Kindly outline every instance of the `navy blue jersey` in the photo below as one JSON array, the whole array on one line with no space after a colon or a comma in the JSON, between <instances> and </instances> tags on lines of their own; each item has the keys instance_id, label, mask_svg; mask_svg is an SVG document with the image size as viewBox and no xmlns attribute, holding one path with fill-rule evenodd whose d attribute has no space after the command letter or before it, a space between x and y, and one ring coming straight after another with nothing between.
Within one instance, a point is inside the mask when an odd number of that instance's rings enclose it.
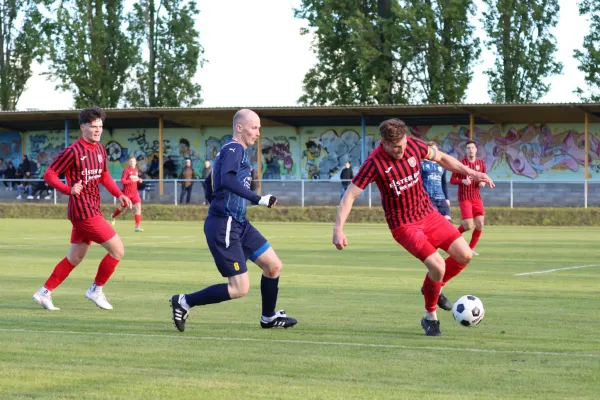
<instances>
[{"instance_id":1,"label":"navy blue jersey","mask_svg":"<svg viewBox=\"0 0 600 400\"><path fill-rule=\"evenodd\" d=\"M446 200L448 197L446 186L446 178L445 169L435 162L425 160L421 162L421 174L425 188L431 200Z\"/></svg>"},{"instance_id":2,"label":"navy blue jersey","mask_svg":"<svg viewBox=\"0 0 600 400\"><path fill-rule=\"evenodd\" d=\"M223 187L222 182L223 176L230 173L234 173L238 181L246 188L250 189L252 168L249 157L244 146L235 141L231 141L223 146L215 158L212 174L212 190L213 194L209 209L209 215L220 216L230 216L238 222L244 222L246 219L247 200L231 192Z\"/></svg>"}]
</instances>

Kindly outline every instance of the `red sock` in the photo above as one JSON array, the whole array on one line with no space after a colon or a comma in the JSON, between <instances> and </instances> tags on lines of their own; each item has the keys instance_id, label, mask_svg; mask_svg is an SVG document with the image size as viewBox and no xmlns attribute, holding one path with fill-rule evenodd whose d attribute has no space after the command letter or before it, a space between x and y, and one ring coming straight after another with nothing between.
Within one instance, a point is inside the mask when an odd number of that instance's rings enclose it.
<instances>
[{"instance_id":1,"label":"red sock","mask_svg":"<svg viewBox=\"0 0 600 400\"><path fill-rule=\"evenodd\" d=\"M52 291L57 287L67 278L70 273L75 267L69 261L67 257L66 257L58 263L55 267L52 273L44 285L47 290Z\"/></svg>"},{"instance_id":2,"label":"red sock","mask_svg":"<svg viewBox=\"0 0 600 400\"><path fill-rule=\"evenodd\" d=\"M443 282L434 282L427 273L423 285L423 290L425 301L425 308L428 312L432 312L436 311L438 301L441 290L443 286Z\"/></svg>"},{"instance_id":3,"label":"red sock","mask_svg":"<svg viewBox=\"0 0 600 400\"><path fill-rule=\"evenodd\" d=\"M464 226L461 224L458 228L459 232L462 234L465 230Z\"/></svg>"},{"instance_id":4,"label":"red sock","mask_svg":"<svg viewBox=\"0 0 600 400\"><path fill-rule=\"evenodd\" d=\"M114 272L116 267L120 260L115 259L108 253L102 260L99 265L97 274L95 278L94 283L98 286L104 286Z\"/></svg>"},{"instance_id":5,"label":"red sock","mask_svg":"<svg viewBox=\"0 0 600 400\"><path fill-rule=\"evenodd\" d=\"M445 284L451 279L459 274L466 266L462 265L460 265L457 261L450 257L448 257L445 261L445 272L442 283L443 282Z\"/></svg>"},{"instance_id":6,"label":"red sock","mask_svg":"<svg viewBox=\"0 0 600 400\"><path fill-rule=\"evenodd\" d=\"M140 224L141 220L141 215L136 214L135 217L135 227L138 228Z\"/></svg>"},{"instance_id":7,"label":"red sock","mask_svg":"<svg viewBox=\"0 0 600 400\"><path fill-rule=\"evenodd\" d=\"M121 212L119 208L118 208L113 212L112 217L115 218L119 215L120 215Z\"/></svg>"},{"instance_id":8,"label":"red sock","mask_svg":"<svg viewBox=\"0 0 600 400\"><path fill-rule=\"evenodd\" d=\"M482 233L482 230L476 229L474 229L470 243L470 245L469 243L471 249L474 249L478 242Z\"/></svg>"}]
</instances>

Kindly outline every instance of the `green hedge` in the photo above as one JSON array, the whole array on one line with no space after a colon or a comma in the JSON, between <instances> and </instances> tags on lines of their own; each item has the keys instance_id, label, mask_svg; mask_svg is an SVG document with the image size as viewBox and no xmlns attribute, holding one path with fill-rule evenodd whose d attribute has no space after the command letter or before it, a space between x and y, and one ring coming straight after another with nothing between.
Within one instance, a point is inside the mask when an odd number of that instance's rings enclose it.
<instances>
[{"instance_id":1,"label":"green hedge","mask_svg":"<svg viewBox=\"0 0 600 400\"><path fill-rule=\"evenodd\" d=\"M528 225L551 226L591 226L600 225L600 209L592 208L522 208L486 207L486 225ZM337 208L333 206L314 207L277 207L273 209L269 209L262 207L249 207L248 212L248 218L254 221L267 221L323 222L334 223ZM66 218L66 205L19 203L0 204L0 218L26 218L61 219ZM207 215L207 206L182 206L151 204L145 204L143 210L144 220L172 220L176 221L203 220ZM382 209L378 206L373 208L363 207L354 207L347 222L362 222L381 223L385 222ZM453 208L454 223L459 223L460 214L458 208ZM116 208L112 205L106 205L102 207L105 216ZM128 212L122 217L126 219L132 219L132 213Z\"/></svg>"}]
</instances>

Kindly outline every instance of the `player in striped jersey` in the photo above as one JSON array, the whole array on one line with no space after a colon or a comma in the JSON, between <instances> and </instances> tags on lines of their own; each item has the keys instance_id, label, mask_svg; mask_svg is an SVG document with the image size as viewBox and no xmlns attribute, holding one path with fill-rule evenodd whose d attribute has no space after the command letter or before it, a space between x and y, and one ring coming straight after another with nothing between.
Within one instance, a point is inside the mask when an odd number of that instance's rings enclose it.
<instances>
[{"instance_id":1,"label":"player in striped jersey","mask_svg":"<svg viewBox=\"0 0 600 400\"><path fill-rule=\"evenodd\" d=\"M379 189L386 220L394 238L399 244L424 263L428 270L421 290L424 295L426 312L421 324L427 336L441 336L436 309L438 304L443 309L450 310L453 306L441 293L442 287L451 279L460 273L472 258L472 251L455 226L435 210L423 186L421 174L421 160L431 160L437 162L440 166L450 171L472 176L494 187L494 183L485 173L472 170L451 156L427 146L424 142L407 136L407 128L403 121L395 118L381 123L379 129L382 138L380 146L374 150L361 167L340 203L334 228L333 243L340 251L349 244L343 228L355 200L370 183L375 182ZM445 250L450 256L445 261L437 251L437 247Z\"/></svg>"},{"instance_id":2,"label":"player in striped jersey","mask_svg":"<svg viewBox=\"0 0 600 400\"><path fill-rule=\"evenodd\" d=\"M131 202L119 189L110 175L107 166L107 154L100 142L105 114L101 108L95 106L80 112L79 120L82 137L62 151L52 162L44 174L44 180L51 186L69 197L68 210L68 219L72 222L71 245L68 255L57 264L47 281L33 296L34 300L43 307L49 310L60 310L53 304L51 293L67 278L70 273L84 258L92 241L101 244L108 252L99 265L94 282L84 295L102 309L112 309L103 292L103 287L109 279L124 254L123 243L112 227L102 216L100 208L100 200L99 183L103 184L112 195L118 198L122 205L132 207ZM66 185L57 176L64 173L67 183Z\"/></svg>"},{"instance_id":3,"label":"player in striped jersey","mask_svg":"<svg viewBox=\"0 0 600 400\"><path fill-rule=\"evenodd\" d=\"M458 229L461 234L465 231L471 230L475 226L470 242L471 249L474 249L482 233L484 222L484 207L480 192L480 188L486 187L486 182L474 178L474 177L460 173L453 173L450 182L452 184L459 185L458 192L458 201L462 219L462 223ZM461 160L461 163L473 170L485 173L487 172L486 166L483 160L476 158L477 150L477 146L475 141L469 140L466 144L466 150L467 156Z\"/></svg>"},{"instance_id":4,"label":"player in striped jersey","mask_svg":"<svg viewBox=\"0 0 600 400\"><path fill-rule=\"evenodd\" d=\"M138 169L136 168L137 160L135 156L131 156L128 160L128 167L124 169L121 178L121 182L123 186L123 192L132 202L135 215L134 214L135 223L134 232L143 232L143 230L140 226L142 215L142 208L141 199L137 188L138 183L142 183L142 179L138 176ZM111 215L111 224L114 226L116 222L116 217L125 211L126 207L121 205L121 207L117 208Z\"/></svg>"}]
</instances>

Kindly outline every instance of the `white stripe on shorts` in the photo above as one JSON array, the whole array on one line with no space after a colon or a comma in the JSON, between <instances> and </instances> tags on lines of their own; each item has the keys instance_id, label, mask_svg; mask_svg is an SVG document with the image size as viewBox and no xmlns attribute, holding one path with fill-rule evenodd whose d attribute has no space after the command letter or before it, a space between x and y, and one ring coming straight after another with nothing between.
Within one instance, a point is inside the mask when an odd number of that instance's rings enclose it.
<instances>
[{"instance_id":1,"label":"white stripe on shorts","mask_svg":"<svg viewBox=\"0 0 600 400\"><path fill-rule=\"evenodd\" d=\"M231 228L232 216L229 216L227 222L225 240L226 247L227 249L230 245L230 234Z\"/></svg>"}]
</instances>

